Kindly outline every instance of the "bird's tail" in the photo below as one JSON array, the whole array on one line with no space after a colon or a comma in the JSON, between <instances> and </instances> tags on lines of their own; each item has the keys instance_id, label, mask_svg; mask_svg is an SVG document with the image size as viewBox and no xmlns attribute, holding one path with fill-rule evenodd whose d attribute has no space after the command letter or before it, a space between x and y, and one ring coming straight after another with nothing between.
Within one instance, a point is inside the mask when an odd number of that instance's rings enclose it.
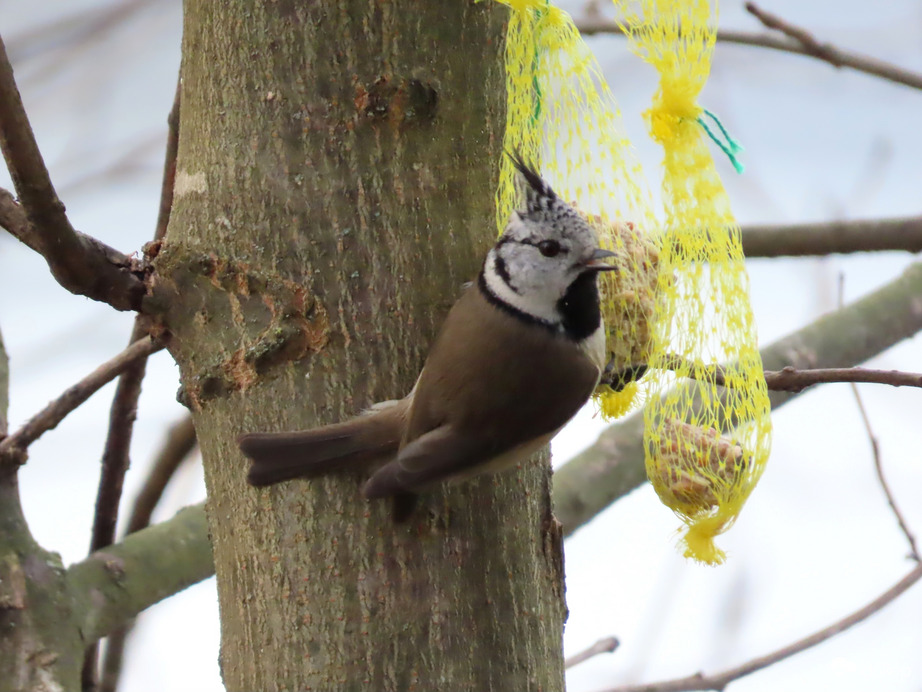
<instances>
[{"instance_id":1,"label":"bird's tail","mask_svg":"<svg viewBox=\"0 0 922 692\"><path fill-rule=\"evenodd\" d=\"M403 408L399 402L392 406L344 422L306 431L275 433L251 433L240 436L237 441L242 452L253 461L248 474L248 482L255 486L265 486L300 477L311 478L338 471L352 471L393 456L398 450L403 430Z\"/></svg>"}]
</instances>

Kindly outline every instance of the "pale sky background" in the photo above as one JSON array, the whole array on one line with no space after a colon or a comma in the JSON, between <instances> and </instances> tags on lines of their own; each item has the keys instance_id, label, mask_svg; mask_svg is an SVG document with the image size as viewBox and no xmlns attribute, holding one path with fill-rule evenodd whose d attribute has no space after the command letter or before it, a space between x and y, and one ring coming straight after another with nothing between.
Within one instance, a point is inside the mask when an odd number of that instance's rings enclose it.
<instances>
[{"instance_id":1,"label":"pale sky background","mask_svg":"<svg viewBox=\"0 0 922 692\"><path fill-rule=\"evenodd\" d=\"M877 484L868 442L848 385L830 385L808 393L775 414L774 449L765 475L733 529L719 541L731 556L723 567L705 568L683 560L674 548L677 520L645 486L613 506L566 542L567 594L570 616L564 638L568 655L605 636L618 636L622 648L569 671L568 690L580 692L731 667L802 637L869 602L911 569L905 544ZM73 225L128 253L138 249L154 232L166 124L179 62L181 7L179 1L46 0L40 3L0 1L0 28L40 144ZM745 146L746 173L738 177L718 152L716 156L739 222L784 222L922 214L922 93L809 59L748 47L718 45L709 83L701 99ZM4 234L0 240L0 325L11 359L11 428L17 427L55 395L126 345L132 318L58 288L38 256ZM828 643L731 685L733 692L816 689L914 691L922 690L922 588L916 587L880 614ZM86 553L112 385L108 387L35 444L20 476L25 510L36 540L71 563ZM144 613L130 645L122 688L126 692L163 690L219 690L217 598L213 578ZM895 253L863 257L751 261L752 300L762 343L771 342L835 307L838 275L844 271L847 302L894 279L914 258ZM815 32L820 39L922 72L922 1L766 0L763 7ZM862 388L892 486L911 526L922 534L922 472L920 468L922 392L869 385ZM175 398L178 375L167 353L150 360L124 495L131 501L167 426L184 415ZM648 105L654 83L618 37L589 38L625 116L625 123L649 172L658 171L659 152L646 138L640 114ZM190 465L173 481L157 518L205 497L200 466ZM602 425L587 410L554 443L557 464L593 441ZM922 371L922 342L915 338L869 362L874 367ZM85 18L117 3L129 8L118 21L101 27L74 47L67 39L82 36ZM762 30L737 2L722 4L721 27L753 31ZM4 171L0 185L11 187Z\"/></svg>"}]
</instances>

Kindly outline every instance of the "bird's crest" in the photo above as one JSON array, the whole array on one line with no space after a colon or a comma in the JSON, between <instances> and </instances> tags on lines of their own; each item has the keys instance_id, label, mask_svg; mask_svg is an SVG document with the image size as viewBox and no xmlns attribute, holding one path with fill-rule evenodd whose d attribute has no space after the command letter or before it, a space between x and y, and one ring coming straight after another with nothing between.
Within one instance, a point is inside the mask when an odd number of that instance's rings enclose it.
<instances>
[{"instance_id":1,"label":"bird's crest","mask_svg":"<svg viewBox=\"0 0 922 692\"><path fill-rule=\"evenodd\" d=\"M506 152L519 174L516 178L516 187L519 194L524 196L525 208L528 213L543 212L547 211L561 201L550 185L546 182L532 165L526 162L519 152Z\"/></svg>"}]
</instances>

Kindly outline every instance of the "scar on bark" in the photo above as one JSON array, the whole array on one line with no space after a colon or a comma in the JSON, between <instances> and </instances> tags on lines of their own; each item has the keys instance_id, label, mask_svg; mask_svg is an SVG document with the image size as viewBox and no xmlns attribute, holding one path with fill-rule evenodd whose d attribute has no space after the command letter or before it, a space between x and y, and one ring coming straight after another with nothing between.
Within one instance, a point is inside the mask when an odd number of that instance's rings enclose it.
<instances>
[{"instance_id":1,"label":"scar on bark","mask_svg":"<svg viewBox=\"0 0 922 692\"><path fill-rule=\"evenodd\" d=\"M215 319L228 320L238 327L227 332L234 342L226 345L211 362L200 362L195 366L196 376L186 379L182 399L190 406L200 408L207 400L249 388L264 374L281 364L300 360L322 350L328 341L329 321L324 306L306 287L274 273L255 271L248 263L219 257L213 253L184 258L168 257L169 272L158 266L158 285L154 293L167 294L167 304L173 303L172 296L184 295L182 310L195 309L193 320L201 325ZM171 322L168 312L164 321Z\"/></svg>"}]
</instances>

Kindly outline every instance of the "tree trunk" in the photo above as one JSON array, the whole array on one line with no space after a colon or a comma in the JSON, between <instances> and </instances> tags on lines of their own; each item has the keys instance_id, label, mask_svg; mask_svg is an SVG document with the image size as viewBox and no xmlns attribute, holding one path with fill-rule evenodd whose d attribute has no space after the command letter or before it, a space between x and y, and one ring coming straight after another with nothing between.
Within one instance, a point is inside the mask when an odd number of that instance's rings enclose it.
<instances>
[{"instance_id":1,"label":"tree trunk","mask_svg":"<svg viewBox=\"0 0 922 692\"><path fill-rule=\"evenodd\" d=\"M148 306L160 308L182 376L181 396L193 411L205 465L222 622L221 670L228 690L318 689L407 690L563 690L561 637L564 612L560 532L550 510L550 471L545 457L509 473L433 492L408 526L393 526L387 503L363 501L355 475L296 481L260 491L245 484L247 464L234 443L240 432L306 428L347 418L374 402L404 396L412 386L439 324L495 237L493 204L503 132L505 95L502 56L505 9L491 2L271 2L186 2L180 144L174 210L165 243L156 258L157 280Z\"/></svg>"}]
</instances>

